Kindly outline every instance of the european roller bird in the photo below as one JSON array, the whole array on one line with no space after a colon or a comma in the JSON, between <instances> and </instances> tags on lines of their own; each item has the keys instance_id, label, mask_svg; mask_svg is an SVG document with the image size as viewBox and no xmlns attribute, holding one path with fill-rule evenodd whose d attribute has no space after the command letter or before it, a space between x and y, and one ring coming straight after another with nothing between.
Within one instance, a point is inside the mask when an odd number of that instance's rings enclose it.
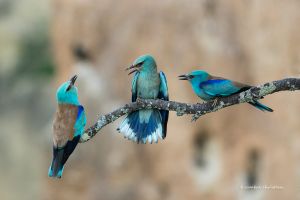
<instances>
[{"instance_id":1,"label":"european roller bird","mask_svg":"<svg viewBox=\"0 0 300 200\"><path fill-rule=\"evenodd\" d=\"M128 114L117 130L123 134L125 138L136 142L147 143L157 143L159 138L164 139L167 133L167 125L169 112L165 110L151 109L142 109ZM162 71L158 73L156 63L154 59L151 55L144 55L137 58L130 67L127 68L127 70L132 70L129 74L135 73L132 82L132 102L136 102L137 98L144 99L158 99L169 100L168 93L167 81L165 75Z\"/></svg>"},{"instance_id":2,"label":"european roller bird","mask_svg":"<svg viewBox=\"0 0 300 200\"><path fill-rule=\"evenodd\" d=\"M84 128L86 124L86 117L83 106L80 103L78 99L78 93L77 89L74 85L77 78L76 74L68 81L63 83L58 89L56 93L56 97L58 104L53 124L53 158L50 168L49 166L48 176L51 177L61 178L64 168L65 163L74 150L78 143L80 138L84 131Z\"/></svg>"},{"instance_id":3,"label":"european roller bird","mask_svg":"<svg viewBox=\"0 0 300 200\"><path fill-rule=\"evenodd\" d=\"M217 101L219 97L224 97L228 96L245 91L251 88L252 86L227 79L210 75L206 71L200 70L195 70L197 71L192 71L191 73L184 75L180 75L179 78L181 80L188 80L191 84L193 90L199 98L200 97L202 100L207 101L213 100ZM248 102L248 103L263 111L273 112L273 110L265 105L264 105L257 100L252 100L254 101ZM216 103L215 101L214 104Z\"/></svg>"}]
</instances>

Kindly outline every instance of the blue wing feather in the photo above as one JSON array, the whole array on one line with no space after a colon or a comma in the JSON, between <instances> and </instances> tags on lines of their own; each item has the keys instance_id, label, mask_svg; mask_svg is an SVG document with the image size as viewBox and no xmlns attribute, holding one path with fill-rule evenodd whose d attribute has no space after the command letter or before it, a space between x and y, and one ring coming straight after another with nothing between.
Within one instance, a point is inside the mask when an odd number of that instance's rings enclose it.
<instances>
[{"instance_id":1,"label":"blue wing feather","mask_svg":"<svg viewBox=\"0 0 300 200\"><path fill-rule=\"evenodd\" d=\"M132 92L132 102L135 102L137 98L137 81L139 74L139 72L136 72L132 81L132 90L131 88Z\"/></svg>"},{"instance_id":2,"label":"blue wing feather","mask_svg":"<svg viewBox=\"0 0 300 200\"><path fill-rule=\"evenodd\" d=\"M240 91L242 88L235 86L232 81L225 79L211 79L201 83L199 86L203 91L209 95L217 97L218 96L229 96Z\"/></svg>"},{"instance_id":3,"label":"blue wing feather","mask_svg":"<svg viewBox=\"0 0 300 200\"><path fill-rule=\"evenodd\" d=\"M84 111L84 107L81 105L79 105L78 108L78 112L76 120L74 127L74 137L79 136L77 135L82 135L84 131L84 128L86 124L86 116Z\"/></svg>"},{"instance_id":4,"label":"blue wing feather","mask_svg":"<svg viewBox=\"0 0 300 200\"><path fill-rule=\"evenodd\" d=\"M251 88L251 86L249 85L244 84L225 79L221 78L215 78L217 77L214 78L201 83L199 86L205 93L214 97L223 96L229 96L246 90ZM263 111L273 112L273 110L265 105L257 101L252 101L254 102L247 102L250 104Z\"/></svg>"},{"instance_id":5,"label":"blue wing feather","mask_svg":"<svg viewBox=\"0 0 300 200\"><path fill-rule=\"evenodd\" d=\"M82 112L84 112L84 107L81 105L78 106L78 111L76 120L78 120L81 116Z\"/></svg>"},{"instance_id":6,"label":"blue wing feather","mask_svg":"<svg viewBox=\"0 0 300 200\"><path fill-rule=\"evenodd\" d=\"M159 73L160 77L160 87L159 91L158 98L161 99L168 101L169 100L168 89L167 82L165 74L162 71ZM169 111L165 110L160 110L160 112L162 119L163 134L163 138L166 137L167 129L167 124L169 115Z\"/></svg>"}]
</instances>

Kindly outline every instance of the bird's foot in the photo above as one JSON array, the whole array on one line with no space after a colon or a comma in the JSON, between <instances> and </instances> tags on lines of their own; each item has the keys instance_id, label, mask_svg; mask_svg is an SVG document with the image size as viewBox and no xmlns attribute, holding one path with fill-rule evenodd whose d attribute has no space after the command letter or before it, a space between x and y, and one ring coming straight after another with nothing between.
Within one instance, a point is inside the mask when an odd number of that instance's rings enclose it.
<instances>
[{"instance_id":1,"label":"bird's foot","mask_svg":"<svg viewBox=\"0 0 300 200\"><path fill-rule=\"evenodd\" d=\"M219 98L215 98L213 101L212 107L213 106L214 107L218 104Z\"/></svg>"},{"instance_id":2,"label":"bird's foot","mask_svg":"<svg viewBox=\"0 0 300 200\"><path fill-rule=\"evenodd\" d=\"M82 134L80 138L80 142L82 143L87 141L91 139L91 136L87 133L86 132Z\"/></svg>"},{"instance_id":3,"label":"bird's foot","mask_svg":"<svg viewBox=\"0 0 300 200\"><path fill-rule=\"evenodd\" d=\"M141 102L141 98L139 97L137 97L136 100L136 102L139 102L137 103Z\"/></svg>"},{"instance_id":4,"label":"bird's foot","mask_svg":"<svg viewBox=\"0 0 300 200\"><path fill-rule=\"evenodd\" d=\"M253 98L257 100L259 99L259 95L258 94L252 93Z\"/></svg>"}]
</instances>

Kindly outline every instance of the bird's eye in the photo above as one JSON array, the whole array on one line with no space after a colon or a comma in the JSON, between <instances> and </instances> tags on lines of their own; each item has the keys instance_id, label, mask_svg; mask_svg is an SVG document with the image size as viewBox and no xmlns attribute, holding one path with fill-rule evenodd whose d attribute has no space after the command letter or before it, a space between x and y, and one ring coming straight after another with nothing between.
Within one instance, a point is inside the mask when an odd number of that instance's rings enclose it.
<instances>
[{"instance_id":1,"label":"bird's eye","mask_svg":"<svg viewBox=\"0 0 300 200\"><path fill-rule=\"evenodd\" d=\"M138 66L142 66L144 62L143 60L142 62L138 63Z\"/></svg>"},{"instance_id":2,"label":"bird's eye","mask_svg":"<svg viewBox=\"0 0 300 200\"><path fill-rule=\"evenodd\" d=\"M192 79L194 78L194 75L189 75L189 78Z\"/></svg>"}]
</instances>

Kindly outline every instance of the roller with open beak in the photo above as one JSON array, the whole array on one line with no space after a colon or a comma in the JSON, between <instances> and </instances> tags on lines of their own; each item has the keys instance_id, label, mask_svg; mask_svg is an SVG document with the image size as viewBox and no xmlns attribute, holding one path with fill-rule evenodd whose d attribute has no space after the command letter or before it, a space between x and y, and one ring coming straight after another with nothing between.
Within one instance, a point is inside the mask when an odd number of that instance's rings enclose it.
<instances>
[{"instance_id":1,"label":"roller with open beak","mask_svg":"<svg viewBox=\"0 0 300 200\"><path fill-rule=\"evenodd\" d=\"M142 109L128 114L117 130L124 135L124 137L128 139L136 142L147 143L157 143L159 138L164 139L167 133L167 125L169 112L165 110L151 109ZM157 72L157 67L156 63L154 59L151 55L144 55L137 58L130 67L126 68L126 70L131 70L128 75L134 73L134 77L132 81L132 102L136 102L137 98L144 99L160 99L167 100L169 99L168 94L167 80L163 72Z\"/></svg>"}]
</instances>

